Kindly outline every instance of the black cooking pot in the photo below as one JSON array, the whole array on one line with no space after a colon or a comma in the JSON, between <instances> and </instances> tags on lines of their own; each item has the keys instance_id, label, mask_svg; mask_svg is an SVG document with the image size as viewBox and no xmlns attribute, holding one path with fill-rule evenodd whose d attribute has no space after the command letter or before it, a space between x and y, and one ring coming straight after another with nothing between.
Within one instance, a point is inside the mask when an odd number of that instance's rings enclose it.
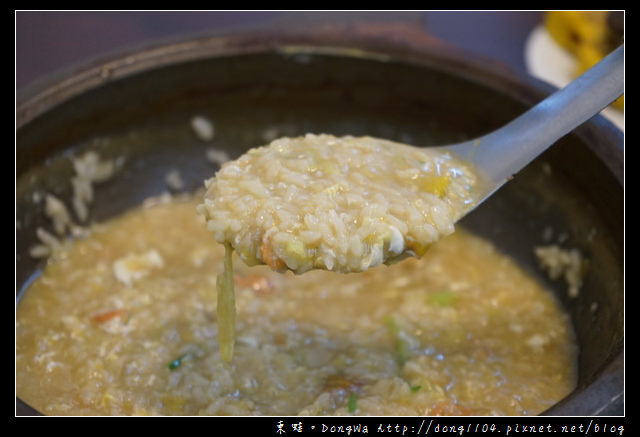
<instances>
[{"instance_id":1,"label":"black cooking pot","mask_svg":"<svg viewBox=\"0 0 640 437\"><path fill-rule=\"evenodd\" d=\"M164 176L169 169L180 168L188 189L198 188L215 169L203 159L207 145L194 136L188 121L196 114L213 119L216 131L213 145L236 157L250 147L264 144L269 136L299 135L309 132L376 136L423 146L448 143L485 134L517 116L553 91L551 87L500 65L470 56L413 30L371 25L324 25L301 32L262 31L222 36L206 36L149 47L94 62L43 82L18 97L16 143L16 259L17 299L43 264L29 256L28 249L36 243L35 228L48 225L41 204L33 201L35 193L50 192L69 200L72 169L69 157L82 150L96 150L103 158L122 157L125 163L115 179L98 186L91 216L97 221L112 217L165 189ZM554 292L571 316L580 348L578 388L544 414L554 415L620 415L624 413L624 308L623 255L624 239L623 134L599 115L560 140L460 224L489 239ZM580 249L590 266L578 297L568 297L565 283L548 279L538 266L532 248L549 242L549 238L567 247ZM38 414L17 398L17 415Z\"/></svg>"}]
</instances>

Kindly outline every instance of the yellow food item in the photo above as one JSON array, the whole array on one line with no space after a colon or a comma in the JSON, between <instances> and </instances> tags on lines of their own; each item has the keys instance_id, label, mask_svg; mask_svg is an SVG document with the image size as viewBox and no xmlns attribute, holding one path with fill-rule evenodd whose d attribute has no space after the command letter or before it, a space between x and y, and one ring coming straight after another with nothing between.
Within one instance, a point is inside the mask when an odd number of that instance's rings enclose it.
<instances>
[{"instance_id":1,"label":"yellow food item","mask_svg":"<svg viewBox=\"0 0 640 437\"><path fill-rule=\"evenodd\" d=\"M619 45L623 43L623 34L624 30L613 24L613 12L605 11L550 11L545 14L544 25L555 42L576 57L577 65L573 75L578 76L598 62ZM623 95L611 105L623 111L624 107Z\"/></svg>"},{"instance_id":2,"label":"yellow food item","mask_svg":"<svg viewBox=\"0 0 640 437\"><path fill-rule=\"evenodd\" d=\"M581 47L586 46L596 47L603 50L607 34L607 12L599 11L594 12L590 11L551 11L546 13L545 18L545 24L549 32L557 43L572 53L576 54Z\"/></svg>"},{"instance_id":3,"label":"yellow food item","mask_svg":"<svg viewBox=\"0 0 640 437\"><path fill-rule=\"evenodd\" d=\"M216 280L217 298L218 338L221 359L226 362L232 361L235 338L236 309L235 304L235 294L233 274L232 253L232 249L229 244L225 244L224 265L223 272L218 275Z\"/></svg>"}]
</instances>

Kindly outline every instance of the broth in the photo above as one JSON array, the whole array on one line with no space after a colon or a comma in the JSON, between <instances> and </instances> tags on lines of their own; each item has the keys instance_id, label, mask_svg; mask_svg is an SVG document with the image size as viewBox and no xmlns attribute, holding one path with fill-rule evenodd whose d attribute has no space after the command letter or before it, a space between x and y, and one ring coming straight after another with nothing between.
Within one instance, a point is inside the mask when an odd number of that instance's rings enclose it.
<instances>
[{"instance_id":1,"label":"broth","mask_svg":"<svg viewBox=\"0 0 640 437\"><path fill-rule=\"evenodd\" d=\"M216 304L216 277L222 271L224 248L215 242L196 211L197 199L177 199L131 211L113 220L93 227L89 236L65 243L50 257L42 275L27 290L16 309L16 395L45 415L529 415L541 413L573 390L576 380L576 348L570 321L551 294L487 242L461 229L434 244L421 259L409 259L390 266L382 265L361 273L341 274L314 270L301 275L275 273L266 266L249 267L240 262L234 262L237 313L234 358L229 364L221 359L217 341Z\"/></svg>"}]
</instances>

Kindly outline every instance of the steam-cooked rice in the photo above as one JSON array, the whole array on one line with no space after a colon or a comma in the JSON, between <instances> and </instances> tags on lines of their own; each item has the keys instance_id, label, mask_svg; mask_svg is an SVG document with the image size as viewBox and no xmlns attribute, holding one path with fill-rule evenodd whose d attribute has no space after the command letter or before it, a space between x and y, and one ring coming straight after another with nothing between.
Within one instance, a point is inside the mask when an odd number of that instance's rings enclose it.
<instances>
[{"instance_id":1,"label":"steam-cooked rice","mask_svg":"<svg viewBox=\"0 0 640 437\"><path fill-rule=\"evenodd\" d=\"M303 137L278 139L266 146L252 149L238 159L225 164L215 176L206 182L207 193L199 211L206 217L208 228L220 243L228 242L248 265L266 264L277 270L287 269L300 273L313 269L321 269L343 272L363 271L382 263L392 262L409 255L422 256L430 245L441 237L453 233L455 221L474 203L473 191L479 179L471 168L449 155L427 149L418 149L389 141L367 137L359 138L309 134Z\"/></svg>"}]
</instances>

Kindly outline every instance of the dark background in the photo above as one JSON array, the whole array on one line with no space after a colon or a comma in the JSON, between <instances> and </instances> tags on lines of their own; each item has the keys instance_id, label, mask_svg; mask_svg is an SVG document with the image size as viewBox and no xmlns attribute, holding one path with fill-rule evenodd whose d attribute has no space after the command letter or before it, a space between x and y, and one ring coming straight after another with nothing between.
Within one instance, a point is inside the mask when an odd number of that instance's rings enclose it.
<instances>
[{"instance_id":1,"label":"dark background","mask_svg":"<svg viewBox=\"0 0 640 437\"><path fill-rule=\"evenodd\" d=\"M258 26L286 26L325 21L365 21L402 23L437 37L448 43L472 52L507 64L515 69L525 71L524 48L528 35L542 20L543 12L531 11L482 11L476 12L454 11L361 12L213 11L33 11L15 11L16 75L16 91L20 90L35 80L65 67L84 62L108 52L117 52L128 48L163 39Z\"/></svg>"}]
</instances>

